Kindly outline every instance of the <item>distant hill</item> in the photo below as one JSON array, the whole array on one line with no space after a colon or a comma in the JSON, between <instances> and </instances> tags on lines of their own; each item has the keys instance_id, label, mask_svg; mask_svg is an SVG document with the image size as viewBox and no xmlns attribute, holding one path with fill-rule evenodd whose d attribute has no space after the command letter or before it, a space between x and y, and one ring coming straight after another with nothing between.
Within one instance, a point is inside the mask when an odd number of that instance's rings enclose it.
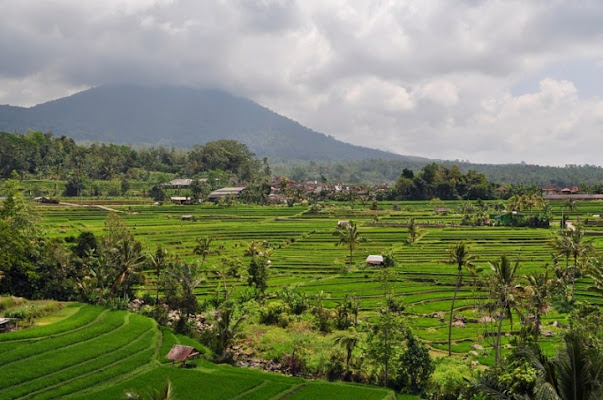
<instances>
[{"instance_id":1,"label":"distant hill","mask_svg":"<svg viewBox=\"0 0 603 400\"><path fill-rule=\"evenodd\" d=\"M98 87L29 108L9 106L0 106L0 131L22 132L28 129L69 136L79 141L92 141L139 145L161 145L187 148L221 138L233 139L245 143L260 157L266 156L274 159L321 160L337 161L371 159L398 159L421 160L417 157L407 157L391 153L348 144L309 129L250 100L234 96L219 90L204 90L176 87L147 87L124 85Z\"/></svg>"}]
</instances>

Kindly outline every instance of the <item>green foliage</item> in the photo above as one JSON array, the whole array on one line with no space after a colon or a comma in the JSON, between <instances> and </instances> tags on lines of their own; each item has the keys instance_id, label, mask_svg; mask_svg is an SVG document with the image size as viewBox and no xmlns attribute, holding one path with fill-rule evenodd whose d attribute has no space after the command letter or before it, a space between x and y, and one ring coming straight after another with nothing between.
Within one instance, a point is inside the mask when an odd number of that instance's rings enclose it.
<instances>
[{"instance_id":1,"label":"green foliage","mask_svg":"<svg viewBox=\"0 0 603 400\"><path fill-rule=\"evenodd\" d=\"M248 269L248 285L254 287L263 295L266 290L268 286L269 271L269 267L270 261L267 256L263 255L255 255L251 257Z\"/></svg>"},{"instance_id":2,"label":"green foliage","mask_svg":"<svg viewBox=\"0 0 603 400\"><path fill-rule=\"evenodd\" d=\"M431 375L436 368L430 356L427 347L416 339L411 330L409 329L406 334L406 348L399 358L398 363L399 366L396 372L396 378L395 383L398 387L416 394L422 394L426 389Z\"/></svg>"}]
</instances>

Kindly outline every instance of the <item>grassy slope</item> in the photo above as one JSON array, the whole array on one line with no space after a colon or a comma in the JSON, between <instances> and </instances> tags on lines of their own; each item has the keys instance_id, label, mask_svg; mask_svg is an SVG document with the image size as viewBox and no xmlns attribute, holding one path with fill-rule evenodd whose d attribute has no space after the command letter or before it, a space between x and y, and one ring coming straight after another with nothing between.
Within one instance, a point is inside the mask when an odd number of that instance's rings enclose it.
<instances>
[{"instance_id":1,"label":"grassy slope","mask_svg":"<svg viewBox=\"0 0 603 400\"><path fill-rule=\"evenodd\" d=\"M111 311L98 307L83 305L69 316L57 322L17 332L0 335L0 399L49 399L64 398L79 399L122 398L125 391L134 389L139 390L154 388L169 379L174 385L177 398L183 399L196 398L202 393L204 399L266 399L279 398L292 390L298 396L308 393L304 398L315 398L315 394L326 390L332 399L384 399L389 392L378 388L314 382L251 370L247 370L215 365L201 360L196 369L188 370L161 364L171 345L178 343L200 345L187 338L178 336L165 329L159 329L153 320L129 312Z\"/></svg>"},{"instance_id":2,"label":"grassy slope","mask_svg":"<svg viewBox=\"0 0 603 400\"><path fill-rule=\"evenodd\" d=\"M399 280L394 285L394 292L403 299L410 323L419 337L434 349L446 349L447 322L427 316L438 312L444 318L449 310L456 277L456 267L446 263L446 253L449 246L461 240L467 241L473 254L478 256L478 265L489 271L487 263L505 254L522 262L521 274L542 270L542 265L551 264L552 249L548 243L556 233L556 228L542 229L458 226L461 215L435 215L429 202L398 202L402 211L394 211L392 203L382 202L378 211L372 211L357 204L351 207L329 205L318 215L306 214L307 207L209 206L124 206L122 216L146 249L151 253L158 244L191 261L196 259L192 252L196 238L207 236L213 238L212 251L205 264L208 268L219 263L221 256L241 257L245 249L252 240L269 242L273 249L269 292L273 293L288 285L295 284L310 295L322 292L327 296L326 305L333 307L348 294L356 294L362 301L362 308L366 318L382 301L382 291L375 279L376 269L364 267L362 260L369 254L377 254L392 249L398 261ZM87 229L102 235L104 211L84 208L43 207L43 223L56 236L76 235ZM332 235L338 220L358 221L360 233L372 241L359 246L354 255L356 266L350 273L342 274L349 252L344 246L335 246L336 239ZM476 340L488 348L492 344L479 338L485 333L483 324L469 322L466 327L453 329L454 352L467 353ZM457 314L462 314L471 320L481 316L471 308L485 296L485 292L472 293L470 286L464 285L457 296ZM404 225L409 217L414 217L419 225L429 224L420 240L412 245L403 244L408 237ZM581 220L603 212L603 201L582 202L579 212ZM603 300L588 291L588 279L577 280L577 296L603 306ZM556 320L564 321L566 317L553 310L544 317L545 330L558 331L549 324ZM210 280L197 289L199 298L210 296L216 284ZM553 351L556 337L542 339L545 349ZM561 203L552 203L557 222L561 214ZM193 214L198 221L180 221L182 214ZM490 363L492 356L487 351L479 357L481 362ZM461 202L446 202L445 206L453 211ZM505 332L516 329L507 320L503 328ZM381 226L371 225L375 217L379 217ZM598 235L594 243L600 248L603 242ZM591 232L601 231L603 227L590 227ZM238 281L229 280L229 285L241 285ZM472 280L465 275L466 284Z\"/></svg>"}]
</instances>

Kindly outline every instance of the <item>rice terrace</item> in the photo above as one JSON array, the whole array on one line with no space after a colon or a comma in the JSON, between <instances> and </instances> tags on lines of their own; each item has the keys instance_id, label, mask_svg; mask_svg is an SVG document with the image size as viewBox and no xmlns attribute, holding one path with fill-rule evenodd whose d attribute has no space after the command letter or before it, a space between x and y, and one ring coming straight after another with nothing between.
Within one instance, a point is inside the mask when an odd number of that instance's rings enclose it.
<instances>
[{"instance_id":1,"label":"rice terrace","mask_svg":"<svg viewBox=\"0 0 603 400\"><path fill-rule=\"evenodd\" d=\"M0 298L0 309L9 317L47 308L34 327L0 335L0 399L73 399L122 398L127 391L146 391L168 381L178 398L195 398L202 389L204 399L391 399L397 395L387 389L350 383L332 383L308 378L333 375L339 379L366 382L361 374L382 376L377 363L362 360L371 358L368 343L377 336L368 327L382 323L384 310L396 316L397 330L409 329L434 359L436 373L456 386L463 386L462 379L493 365L499 348L502 357L509 355L526 328L522 321L533 308L521 309L533 284L527 277L546 270L550 279L565 261L554 244L562 221L574 229L582 229L593 248L601 248L603 201L584 201L570 213L564 201L550 201L551 224L547 228L514 227L494 223L475 225L466 223L467 216L481 208L490 210L494 219L501 201L425 201L333 202L272 206L242 204L160 205L134 199L83 199L65 203L36 205L37 225L52 240L74 244L86 231L99 239L118 229L128 231L155 263L138 260L146 278L135 285L135 313L76 303L39 303L11 297ZM188 327L177 326L170 316L155 314L152 303L176 290L162 284L162 275L153 268L160 254L178 256L173 262L197 266L190 292L207 312L194 310ZM563 344L563 333L570 324L567 304L559 298L539 311L538 343L546 355L553 356ZM504 255L519 267L512 289L517 294L507 318L499 318L485 278ZM216 359L206 335L222 320L213 310L228 302L240 305L223 328L238 330L216 348L241 368L209 362ZM578 275L572 293L578 303L585 300L600 310L603 298L588 275ZM165 357L174 344L190 345L201 353L187 368L178 368ZM248 274L240 273L257 258L265 261L266 275L264 294L260 297ZM470 254L471 267L464 265L461 286L457 286L459 268L450 255L461 242ZM340 337L360 337L346 357ZM342 239L341 233L354 228L358 239L353 247ZM368 255L383 255L386 265L365 263ZM450 346L454 362L447 359L449 321L452 325ZM195 332L197 340L172 331ZM298 377L262 372L255 369L284 372ZM171 328L159 325L151 316L169 324ZM190 316L184 305L179 314ZM398 398L416 398L411 395L397 394ZM448 318L454 299L454 315Z\"/></svg>"}]
</instances>

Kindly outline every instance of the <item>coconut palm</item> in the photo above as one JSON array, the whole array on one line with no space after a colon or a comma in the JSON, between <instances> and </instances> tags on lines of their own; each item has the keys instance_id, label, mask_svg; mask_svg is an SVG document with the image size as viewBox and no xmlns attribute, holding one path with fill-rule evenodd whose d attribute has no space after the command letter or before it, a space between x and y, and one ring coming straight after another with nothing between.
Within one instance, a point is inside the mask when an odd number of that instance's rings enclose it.
<instances>
[{"instance_id":1,"label":"coconut palm","mask_svg":"<svg viewBox=\"0 0 603 400\"><path fill-rule=\"evenodd\" d=\"M417 239L422 233L421 229L419 227L415 222L415 218L409 218L407 223L407 227L409 235L409 243L414 243Z\"/></svg>"},{"instance_id":2,"label":"coconut palm","mask_svg":"<svg viewBox=\"0 0 603 400\"><path fill-rule=\"evenodd\" d=\"M120 287L124 298L132 283L143 283L145 279L142 269L146 257L141 252L141 247L139 242L128 240L121 240L112 251L113 258L111 262L115 269L115 277L111 286L112 293L116 293Z\"/></svg>"},{"instance_id":3,"label":"coconut palm","mask_svg":"<svg viewBox=\"0 0 603 400\"><path fill-rule=\"evenodd\" d=\"M194 254L203 256L202 257L201 265L202 264L203 265L206 259L210 252L210 246L213 239L212 239L207 236L203 237L205 238L198 238L197 241L197 245L194 247L193 252Z\"/></svg>"},{"instance_id":4,"label":"coconut palm","mask_svg":"<svg viewBox=\"0 0 603 400\"><path fill-rule=\"evenodd\" d=\"M535 391L537 399L549 400L598 400L603 398L603 359L597 351L589 347L580 335L574 332L570 332L564 338L565 346L558 353L554 359L549 359L543 356L533 358L533 364L539 372L539 379L536 384Z\"/></svg>"},{"instance_id":5,"label":"coconut palm","mask_svg":"<svg viewBox=\"0 0 603 400\"><path fill-rule=\"evenodd\" d=\"M369 239L362 237L358 231L356 223L352 222L339 229L333 233L334 236L338 236L339 240L336 244L336 246L341 245L347 245L349 249L350 253L349 262L349 267L351 267L353 262L353 253L357 245L364 242L368 242Z\"/></svg>"},{"instance_id":6,"label":"coconut palm","mask_svg":"<svg viewBox=\"0 0 603 400\"><path fill-rule=\"evenodd\" d=\"M543 273L532 273L526 276L528 284L525 290L529 303L529 308L533 310L535 322L536 341L540 333L541 319L542 314L546 313L549 307L549 303L553 286L553 280L549 279L548 270Z\"/></svg>"},{"instance_id":7,"label":"coconut palm","mask_svg":"<svg viewBox=\"0 0 603 400\"><path fill-rule=\"evenodd\" d=\"M449 322L448 343L448 352L450 357L452 355L451 348L452 338L451 340L452 332L452 326L454 307L457 294L462 282L462 268L472 267L474 264L475 256L469 254L469 249L465 242L461 241L448 250L449 259L449 263L457 265L458 270L457 275L457 280L451 305Z\"/></svg>"},{"instance_id":8,"label":"coconut palm","mask_svg":"<svg viewBox=\"0 0 603 400\"><path fill-rule=\"evenodd\" d=\"M599 257L590 260L587 271L588 275L594 280L593 285L588 288L592 290L603 294L603 263ZM0 277L1 280L1 274Z\"/></svg>"},{"instance_id":9,"label":"coconut palm","mask_svg":"<svg viewBox=\"0 0 603 400\"><path fill-rule=\"evenodd\" d=\"M502 255L500 261L489 262L490 266L493 272L492 283L493 296L498 300L496 301L499 311L497 333L495 347L494 371L497 369L500 357L500 345L503 321L508 316L512 325L512 309L514 305L514 295L516 274L520 264L517 261L513 266L506 255Z\"/></svg>"},{"instance_id":10,"label":"coconut palm","mask_svg":"<svg viewBox=\"0 0 603 400\"><path fill-rule=\"evenodd\" d=\"M349 373L349 367L352 355L354 349L360 342L362 338L354 328L350 327L348 331L342 332L334 337L334 343L338 345L346 351L346 377Z\"/></svg>"},{"instance_id":11,"label":"coconut palm","mask_svg":"<svg viewBox=\"0 0 603 400\"><path fill-rule=\"evenodd\" d=\"M571 283L572 283L571 298L572 304L575 300L575 278L582 265L579 265L579 259L583 265L587 260L588 256L594 253L594 249L592 241L587 241L584 239L585 233L578 225L574 230L567 230L562 233L565 239L565 244L570 255L573 259L573 265L570 271Z\"/></svg>"},{"instance_id":12,"label":"coconut palm","mask_svg":"<svg viewBox=\"0 0 603 400\"><path fill-rule=\"evenodd\" d=\"M577 212L578 210L578 202L576 199L568 198L563 203L563 207L567 208L568 210L568 212Z\"/></svg>"},{"instance_id":13,"label":"coconut palm","mask_svg":"<svg viewBox=\"0 0 603 400\"><path fill-rule=\"evenodd\" d=\"M160 282L161 281L160 276L161 272L166 266L167 259L168 255L168 251L164 249L160 245L156 250L155 254L148 254L150 265L154 271L156 275L156 304L160 303L159 302Z\"/></svg>"}]
</instances>

